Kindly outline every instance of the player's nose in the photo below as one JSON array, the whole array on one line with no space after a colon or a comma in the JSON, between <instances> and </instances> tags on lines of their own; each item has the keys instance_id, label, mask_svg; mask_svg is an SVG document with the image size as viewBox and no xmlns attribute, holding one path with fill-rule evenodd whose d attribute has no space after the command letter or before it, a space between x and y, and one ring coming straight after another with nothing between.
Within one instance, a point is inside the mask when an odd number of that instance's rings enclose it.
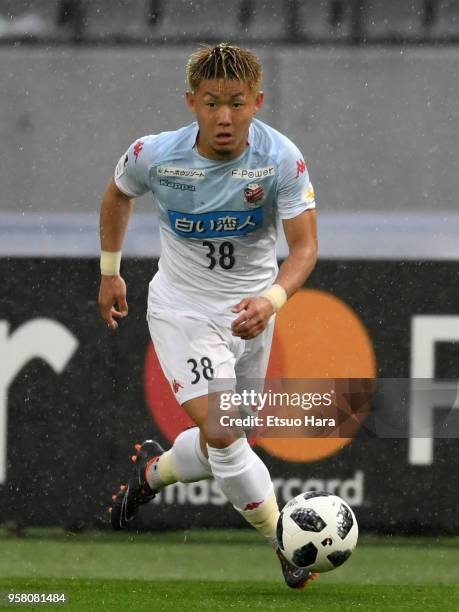
<instances>
[{"instance_id":1,"label":"player's nose","mask_svg":"<svg viewBox=\"0 0 459 612\"><path fill-rule=\"evenodd\" d=\"M222 126L226 126L231 125L232 122L231 111L229 107L222 106L219 110L217 119L218 121L218 125Z\"/></svg>"}]
</instances>

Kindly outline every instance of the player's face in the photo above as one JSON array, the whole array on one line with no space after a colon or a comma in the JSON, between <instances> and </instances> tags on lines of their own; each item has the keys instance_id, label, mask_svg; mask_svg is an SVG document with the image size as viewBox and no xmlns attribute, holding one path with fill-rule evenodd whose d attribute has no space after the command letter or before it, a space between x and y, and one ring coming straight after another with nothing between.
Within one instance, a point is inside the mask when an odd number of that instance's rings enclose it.
<instances>
[{"instance_id":1,"label":"player's face","mask_svg":"<svg viewBox=\"0 0 459 612\"><path fill-rule=\"evenodd\" d=\"M242 154L247 145L248 131L254 115L261 108L263 101L263 92L254 93L246 82L235 80L211 79L202 81L195 92L186 92L187 104L196 116L199 127L197 146L200 153L210 159L234 159Z\"/></svg>"}]
</instances>

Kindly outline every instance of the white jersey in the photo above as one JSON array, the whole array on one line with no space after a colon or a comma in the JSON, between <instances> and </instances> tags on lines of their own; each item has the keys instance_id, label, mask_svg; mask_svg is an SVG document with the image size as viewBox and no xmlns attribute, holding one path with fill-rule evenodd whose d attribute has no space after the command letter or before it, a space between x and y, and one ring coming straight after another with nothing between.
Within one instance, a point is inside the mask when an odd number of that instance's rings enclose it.
<instances>
[{"instance_id":1,"label":"white jersey","mask_svg":"<svg viewBox=\"0 0 459 612\"><path fill-rule=\"evenodd\" d=\"M148 304L150 311L170 310L223 320L233 320L236 315L230 309L243 298L259 294L273 283L278 271L275 249L279 219L290 219L315 206L314 193L302 155L290 139L258 120L253 120L249 131L248 146L240 157L230 161L210 160L200 155L195 146L198 133L198 124L194 123L179 130L146 136L134 142L120 160L115 170L115 183L127 196L136 197L151 191L158 207L161 244L161 254L158 271L150 284Z\"/></svg>"}]
</instances>

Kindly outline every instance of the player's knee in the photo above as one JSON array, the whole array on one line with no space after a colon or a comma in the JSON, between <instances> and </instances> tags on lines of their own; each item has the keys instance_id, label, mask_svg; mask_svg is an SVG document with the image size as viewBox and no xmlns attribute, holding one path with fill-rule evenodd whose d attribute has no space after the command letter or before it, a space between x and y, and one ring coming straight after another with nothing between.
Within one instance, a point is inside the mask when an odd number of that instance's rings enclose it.
<instances>
[{"instance_id":1,"label":"player's knee","mask_svg":"<svg viewBox=\"0 0 459 612\"><path fill-rule=\"evenodd\" d=\"M200 430L202 446L208 445L214 448L220 449L228 447L238 439L238 436L233 436L226 432L225 431L225 435L214 434L208 430L208 421L207 417L202 419L196 419L195 421Z\"/></svg>"},{"instance_id":2,"label":"player's knee","mask_svg":"<svg viewBox=\"0 0 459 612\"><path fill-rule=\"evenodd\" d=\"M221 449L229 447L232 444L237 440L237 438L229 435L221 436L210 435L206 433L205 438L207 445L213 448Z\"/></svg>"}]
</instances>

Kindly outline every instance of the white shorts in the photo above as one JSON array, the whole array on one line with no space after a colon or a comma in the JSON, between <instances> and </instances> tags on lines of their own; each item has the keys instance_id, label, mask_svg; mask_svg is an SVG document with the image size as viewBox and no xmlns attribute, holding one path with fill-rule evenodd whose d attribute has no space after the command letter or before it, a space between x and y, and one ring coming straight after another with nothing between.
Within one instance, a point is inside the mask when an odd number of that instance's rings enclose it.
<instances>
[{"instance_id":1,"label":"white shorts","mask_svg":"<svg viewBox=\"0 0 459 612\"><path fill-rule=\"evenodd\" d=\"M186 314L155 310L148 312L147 317L150 333L158 359L163 371L173 390L178 402L182 404L191 399L208 394L208 382L213 379L237 379L242 377L250 379L265 379L271 348L275 317L271 317L266 329L254 339L246 340L233 336L229 327L215 323L208 319Z\"/></svg>"}]
</instances>

